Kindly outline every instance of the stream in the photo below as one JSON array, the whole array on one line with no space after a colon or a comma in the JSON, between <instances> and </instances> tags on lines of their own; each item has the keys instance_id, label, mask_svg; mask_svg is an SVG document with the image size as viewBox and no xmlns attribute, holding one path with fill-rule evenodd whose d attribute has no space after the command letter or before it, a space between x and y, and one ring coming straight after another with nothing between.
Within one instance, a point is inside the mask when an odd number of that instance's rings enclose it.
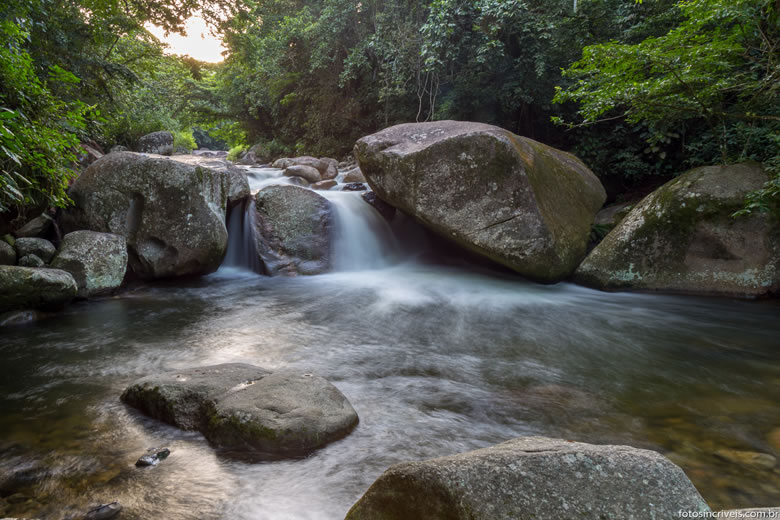
<instances>
[{"instance_id":1,"label":"stream","mask_svg":"<svg viewBox=\"0 0 780 520\"><path fill-rule=\"evenodd\" d=\"M600 292L566 283L544 286L488 267L435 261L420 231L408 222L389 226L357 193L324 192L337 209L336 272L312 277L265 277L241 266L245 254L232 232L229 259L218 272L202 278L135 287L115 297L79 303L33 324L0 329L0 494L7 502L0 515L60 519L77 517L95 503L121 501L124 519L339 519L382 472L394 463L452 454L484 447L522 435L541 435L595 443L625 444L660 451L682 467L713 509L770 506L780 503L780 472L727 460L715 453L726 449L780 455L780 361L777 355L780 332L780 303L661 295ZM119 395L132 380L152 373L227 362L251 363L268 369L295 368L324 376L350 400L361 420L353 433L303 459L251 463L219 456L198 433L184 432L148 418L120 403ZM155 467L135 468L134 461L151 447L170 447L172 455ZM275 171L257 175L253 186L274 181Z\"/></svg>"}]
</instances>

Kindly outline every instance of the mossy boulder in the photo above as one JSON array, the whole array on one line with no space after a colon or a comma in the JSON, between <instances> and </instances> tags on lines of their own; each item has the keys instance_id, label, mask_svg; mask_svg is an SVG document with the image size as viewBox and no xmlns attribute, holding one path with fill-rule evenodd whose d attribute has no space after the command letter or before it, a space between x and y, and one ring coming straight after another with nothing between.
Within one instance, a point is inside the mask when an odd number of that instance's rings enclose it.
<instances>
[{"instance_id":1,"label":"mossy boulder","mask_svg":"<svg viewBox=\"0 0 780 520\"><path fill-rule=\"evenodd\" d=\"M63 239L57 254L51 264L53 268L61 269L72 274L78 285L78 296L84 298L111 293L120 287L125 276L128 260L127 250L125 238L120 235L90 231L75 231L66 235Z\"/></svg>"},{"instance_id":2,"label":"mossy boulder","mask_svg":"<svg viewBox=\"0 0 780 520\"><path fill-rule=\"evenodd\" d=\"M122 235L127 242L130 268L141 280L207 274L216 270L221 263L227 249L227 233L225 218L232 182L229 177L209 168L168 158L128 152L120 152L107 155L92 164L73 184L69 192L75 206L64 212L61 221L64 232L88 230Z\"/></svg>"},{"instance_id":3,"label":"mossy boulder","mask_svg":"<svg viewBox=\"0 0 780 520\"><path fill-rule=\"evenodd\" d=\"M492 447L452 456L392 466L377 480L347 514L346 520L420 520L427 519L468 520L533 520L592 519L608 520L677 518L679 511L710 512L709 508L681 469L658 453L625 446L595 445L541 437L526 437L509 441Z\"/></svg>"},{"instance_id":4,"label":"mossy boulder","mask_svg":"<svg viewBox=\"0 0 780 520\"><path fill-rule=\"evenodd\" d=\"M147 134L138 139L137 151L141 153L157 154L169 156L173 154L173 149L174 137L172 133L168 131L158 131Z\"/></svg>"},{"instance_id":5,"label":"mossy boulder","mask_svg":"<svg viewBox=\"0 0 780 520\"><path fill-rule=\"evenodd\" d=\"M42 238L30 237L26 237L24 238L17 238L15 242L15 248L19 259L29 255L34 255L41 259L44 263L50 263L56 252L55 246L48 240Z\"/></svg>"},{"instance_id":6,"label":"mossy boulder","mask_svg":"<svg viewBox=\"0 0 780 520\"><path fill-rule=\"evenodd\" d=\"M780 226L775 213L756 213L750 216L732 217L733 213L743 207L746 193L761 187L769 177L756 162L735 165L702 167L691 170L664 185L641 201L604 239L588 256L577 270L574 279L581 284L605 290L637 290L747 297L758 297L780 292Z\"/></svg>"},{"instance_id":7,"label":"mossy boulder","mask_svg":"<svg viewBox=\"0 0 780 520\"><path fill-rule=\"evenodd\" d=\"M77 296L77 285L73 277L70 273L57 269L0 265L0 312L23 309L34 309L57 310Z\"/></svg>"},{"instance_id":8,"label":"mossy boulder","mask_svg":"<svg viewBox=\"0 0 780 520\"><path fill-rule=\"evenodd\" d=\"M224 364L145 377L135 382L125 390L121 397L124 402L155 418L186 430L199 430L215 446L234 452L245 452L260 456L299 456L304 455L348 434L358 424L358 417L346 397L322 377L298 371L288 370L272 373L255 366L244 364Z\"/></svg>"},{"instance_id":9,"label":"mossy boulder","mask_svg":"<svg viewBox=\"0 0 780 520\"><path fill-rule=\"evenodd\" d=\"M255 197L255 207L254 232L256 249L268 275L311 275L326 272L331 266L331 236L333 224L332 208L329 201L311 190L291 185L274 185L260 190Z\"/></svg>"},{"instance_id":10,"label":"mossy boulder","mask_svg":"<svg viewBox=\"0 0 780 520\"><path fill-rule=\"evenodd\" d=\"M429 229L460 244L470 250L508 267L529 278L543 282L556 282L570 275L585 255L592 222L606 198L604 188L592 172L575 156L494 126L472 122L440 121L398 125L360 139L354 148L362 173L379 198L412 216Z\"/></svg>"}]
</instances>

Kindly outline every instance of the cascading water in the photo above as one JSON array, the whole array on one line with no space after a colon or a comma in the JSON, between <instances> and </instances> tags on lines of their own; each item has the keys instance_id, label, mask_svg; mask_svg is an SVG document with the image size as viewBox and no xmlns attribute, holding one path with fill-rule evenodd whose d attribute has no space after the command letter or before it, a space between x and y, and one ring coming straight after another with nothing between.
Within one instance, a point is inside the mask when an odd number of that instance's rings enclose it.
<instances>
[{"instance_id":1,"label":"cascading water","mask_svg":"<svg viewBox=\"0 0 780 520\"><path fill-rule=\"evenodd\" d=\"M228 222L228 243L227 252L221 267L245 269L262 274L264 270L256 251L252 229L252 217L254 213L255 203L252 197L247 197L243 202L235 206L229 211Z\"/></svg>"},{"instance_id":2,"label":"cascading water","mask_svg":"<svg viewBox=\"0 0 780 520\"><path fill-rule=\"evenodd\" d=\"M377 269L389 266L397 260L398 244L388 223L377 211L362 199L361 192L324 191L318 193L328 199L334 210L334 225L332 250L334 271L353 271Z\"/></svg>"}]
</instances>

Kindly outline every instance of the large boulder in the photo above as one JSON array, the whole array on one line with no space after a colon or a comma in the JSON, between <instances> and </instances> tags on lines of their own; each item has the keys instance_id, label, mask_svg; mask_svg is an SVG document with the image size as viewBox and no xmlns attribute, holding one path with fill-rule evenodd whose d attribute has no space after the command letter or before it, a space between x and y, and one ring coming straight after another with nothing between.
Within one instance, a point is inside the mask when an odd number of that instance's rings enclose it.
<instances>
[{"instance_id":1,"label":"large boulder","mask_svg":"<svg viewBox=\"0 0 780 520\"><path fill-rule=\"evenodd\" d=\"M594 445L540 437L526 437L513 440L488 448L447 457L392 466L377 480L347 514L347 520L379 519L386 520L407 520L435 518L454 520L557 520L582 518L608 520L677 518L680 510L691 512L710 512L709 508L681 469L658 453L625 446Z\"/></svg>"},{"instance_id":2,"label":"large boulder","mask_svg":"<svg viewBox=\"0 0 780 520\"><path fill-rule=\"evenodd\" d=\"M304 455L348 434L358 422L357 415L345 396L322 377L293 370L288 370L272 373L255 366L244 364L224 364L149 376L138 380L125 390L120 399L153 417L183 429L201 431L213 445L232 451L250 452L275 456L297 456Z\"/></svg>"},{"instance_id":3,"label":"large boulder","mask_svg":"<svg viewBox=\"0 0 780 520\"><path fill-rule=\"evenodd\" d=\"M158 131L143 136L138 140L137 151L141 153L146 153L170 156L173 154L173 146L174 138L172 133L167 131Z\"/></svg>"},{"instance_id":4,"label":"large boulder","mask_svg":"<svg viewBox=\"0 0 780 520\"><path fill-rule=\"evenodd\" d=\"M110 293L120 287L125 275L128 259L126 241L122 235L89 231L75 231L66 235L63 239L57 254L52 262L51 267L64 270L72 274L78 286L78 296L84 298Z\"/></svg>"},{"instance_id":5,"label":"large boulder","mask_svg":"<svg viewBox=\"0 0 780 520\"><path fill-rule=\"evenodd\" d=\"M746 193L761 187L768 177L757 162L728 166L716 166L696 168L667 183L641 201L604 239L587 257L575 273L575 281L588 286L608 290L641 290L753 297L780 292L780 227L777 214L759 213L743 217L732 217L733 213L743 207Z\"/></svg>"},{"instance_id":6,"label":"large boulder","mask_svg":"<svg viewBox=\"0 0 780 520\"><path fill-rule=\"evenodd\" d=\"M26 237L16 239L15 246L18 258L22 258L28 255L34 255L43 260L44 263L50 263L56 252L56 248L51 242L45 239L41 238Z\"/></svg>"},{"instance_id":7,"label":"large boulder","mask_svg":"<svg viewBox=\"0 0 780 520\"><path fill-rule=\"evenodd\" d=\"M604 188L592 172L575 156L494 126L472 122L441 121L398 125L361 139L356 143L355 152L361 170L371 187L381 199L412 216L432 231L451 239L470 250L507 266L525 276L541 282L555 282L570 275L585 255L592 221L606 199Z\"/></svg>"},{"instance_id":8,"label":"large boulder","mask_svg":"<svg viewBox=\"0 0 780 520\"><path fill-rule=\"evenodd\" d=\"M256 196L254 228L256 248L268 274L275 275L318 274L329 270L331 258L331 232L333 224L332 207L328 200L311 190L291 185L277 185L267 187L259 191Z\"/></svg>"},{"instance_id":9,"label":"large boulder","mask_svg":"<svg viewBox=\"0 0 780 520\"><path fill-rule=\"evenodd\" d=\"M220 157L216 156L202 156L191 154L172 156L173 160L184 163L209 169L222 175L227 189L227 197L228 205L232 207L235 204L245 199L251 193L246 170L236 166L231 162L227 160L225 156Z\"/></svg>"},{"instance_id":10,"label":"large boulder","mask_svg":"<svg viewBox=\"0 0 780 520\"><path fill-rule=\"evenodd\" d=\"M212 169L167 158L126 152L108 154L94 163L75 181L69 193L75 206L63 213L62 224L65 231L86 230L118 234L126 238L129 255L129 266L137 277L148 279L205 274L216 271L225 255L227 244L227 232L225 224L226 209L232 185L228 177Z\"/></svg>"},{"instance_id":11,"label":"large boulder","mask_svg":"<svg viewBox=\"0 0 780 520\"><path fill-rule=\"evenodd\" d=\"M77 285L71 274L62 270L46 268L35 268L16 266L0 266L0 312L18 309L58 309L77 296Z\"/></svg>"}]
</instances>

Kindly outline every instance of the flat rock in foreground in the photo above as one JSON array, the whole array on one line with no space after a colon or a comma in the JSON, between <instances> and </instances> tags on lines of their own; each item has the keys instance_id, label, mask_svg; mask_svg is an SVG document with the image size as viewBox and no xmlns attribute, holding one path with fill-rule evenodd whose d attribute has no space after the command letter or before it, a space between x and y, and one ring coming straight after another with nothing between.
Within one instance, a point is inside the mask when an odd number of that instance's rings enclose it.
<instances>
[{"instance_id":1,"label":"flat rock in foreground","mask_svg":"<svg viewBox=\"0 0 780 520\"><path fill-rule=\"evenodd\" d=\"M358 423L357 414L343 394L322 377L293 370L287 370L271 373L261 368L246 364L224 364L143 377L127 388L121 397L124 402L155 418L186 430L198 430L215 446L235 452L247 452L272 456L301 456L347 435Z\"/></svg>"},{"instance_id":2,"label":"flat rock in foreground","mask_svg":"<svg viewBox=\"0 0 780 520\"><path fill-rule=\"evenodd\" d=\"M397 125L360 139L354 148L362 173L379 198L412 216L426 227L474 252L506 266L529 278L543 282L556 282L570 275L585 255L592 222L606 199L606 193L598 178L575 156L494 126L479 123L451 121Z\"/></svg>"},{"instance_id":3,"label":"flat rock in foreground","mask_svg":"<svg viewBox=\"0 0 780 520\"><path fill-rule=\"evenodd\" d=\"M466 520L550 520L582 519L605 520L643 520L679 518L679 511L704 512L710 509L680 468L656 452L624 446L594 445L540 437L526 437L513 440L488 448L447 457L392 466L377 480L347 514L347 520L415 520L429 519Z\"/></svg>"}]
</instances>

